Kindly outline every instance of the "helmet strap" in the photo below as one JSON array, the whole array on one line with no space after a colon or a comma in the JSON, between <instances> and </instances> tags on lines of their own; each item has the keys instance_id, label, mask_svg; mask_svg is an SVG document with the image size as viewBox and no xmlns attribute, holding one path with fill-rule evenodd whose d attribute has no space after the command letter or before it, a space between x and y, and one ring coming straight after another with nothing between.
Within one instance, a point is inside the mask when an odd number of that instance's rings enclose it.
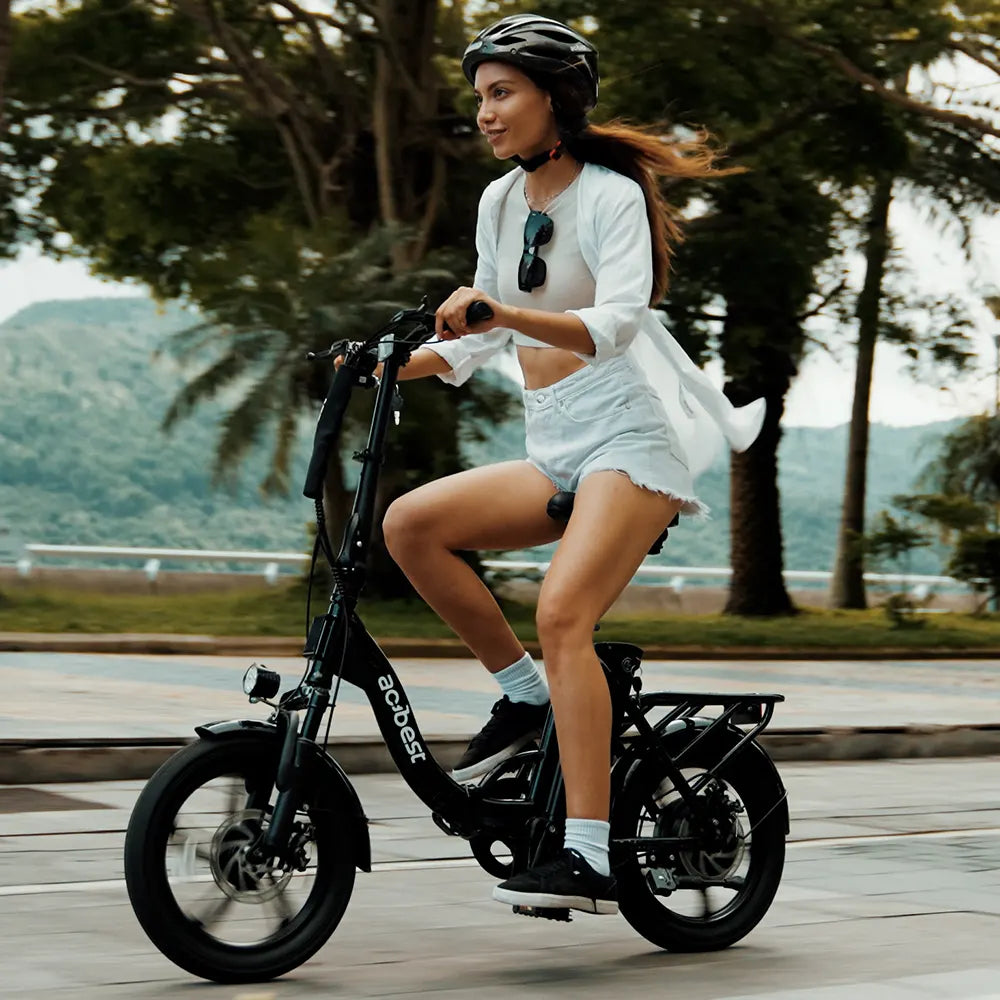
<instances>
[{"instance_id":1,"label":"helmet strap","mask_svg":"<svg viewBox=\"0 0 1000 1000\"><path fill-rule=\"evenodd\" d=\"M533 172L543 165L551 160L555 160L560 158L562 154L562 140L560 139L551 149L539 153L529 158L525 159L517 155L510 158L520 166L527 172Z\"/></svg>"}]
</instances>

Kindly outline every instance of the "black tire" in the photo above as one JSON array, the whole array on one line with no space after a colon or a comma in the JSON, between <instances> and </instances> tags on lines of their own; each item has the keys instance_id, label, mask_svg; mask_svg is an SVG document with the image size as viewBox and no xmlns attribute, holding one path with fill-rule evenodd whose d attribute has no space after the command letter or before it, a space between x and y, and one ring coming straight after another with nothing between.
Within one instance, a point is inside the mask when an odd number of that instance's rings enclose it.
<instances>
[{"instance_id":1,"label":"black tire","mask_svg":"<svg viewBox=\"0 0 1000 1000\"><path fill-rule=\"evenodd\" d=\"M302 823L303 843L315 859L314 880L297 915L289 916L292 875L283 881L246 873L235 859L246 831L273 807L276 794L272 789L279 748L276 738L264 734L195 742L172 756L151 778L136 802L127 831L124 856L126 881L132 908L153 944L170 960L193 975L225 984L268 981L303 964L328 940L342 918L352 894L355 875L355 848L351 829L331 808L317 808L307 801L296 818ZM265 808L226 814L226 810L190 813L207 828L192 834L179 818L187 801L204 800L227 775L236 777L228 784L234 797L245 801L253 791L269 803ZM238 913L252 918L235 923L239 937L256 934L265 906L274 902L279 922L274 933L252 942L224 940L211 933L211 927L235 902L244 906ZM211 876L169 878L168 864L187 856L210 867ZM210 910L198 916L187 913L174 892L208 893Z\"/></svg>"},{"instance_id":2,"label":"black tire","mask_svg":"<svg viewBox=\"0 0 1000 1000\"><path fill-rule=\"evenodd\" d=\"M693 832L686 827L688 811L668 782L665 791L663 767L650 759L638 763L613 803L611 823L612 863L617 880L620 912L634 929L651 943L673 952L695 952L724 949L743 938L759 923L771 905L782 876L785 851L785 811L778 801L783 791L768 758L752 746L737 755L718 775L726 798L743 803L744 811L733 818L744 834L752 832L740 851L740 836L731 839L724 850L678 853L658 858L638 848L614 844L615 839L643 836L689 836ZM716 763L732 742L697 748L683 760L681 769L688 781ZM665 744L673 756L690 737L679 733ZM743 879L741 888L712 883L703 877L707 868L718 881ZM710 910L710 900L724 893L733 893L719 910ZM663 885L657 893L653 886L656 874L667 881L674 877L680 888ZM742 877L735 874L747 862Z\"/></svg>"}]
</instances>

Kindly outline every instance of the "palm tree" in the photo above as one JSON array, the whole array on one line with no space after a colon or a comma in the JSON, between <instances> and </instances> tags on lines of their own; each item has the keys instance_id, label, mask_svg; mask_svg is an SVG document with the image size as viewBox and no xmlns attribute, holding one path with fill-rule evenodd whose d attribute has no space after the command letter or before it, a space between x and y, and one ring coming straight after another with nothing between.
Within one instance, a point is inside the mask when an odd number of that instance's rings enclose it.
<instances>
[{"instance_id":1,"label":"palm tree","mask_svg":"<svg viewBox=\"0 0 1000 1000\"><path fill-rule=\"evenodd\" d=\"M166 349L183 363L202 362L204 369L179 391L164 417L163 426L171 430L201 402L236 392L239 397L222 422L215 459L216 482L232 482L251 446L272 430L274 445L261 488L264 493L285 493L290 489L292 448L306 415L314 416L330 385L331 366L306 361L306 354L339 339L366 339L399 308L416 306L425 292L436 302L454 287L461 262L454 254L431 253L420 266L401 270L393 262L393 250L406 235L398 226L380 227L352 244L336 231L319 239L312 232L270 225L259 228L241 251L224 260L198 290L205 320L176 334ZM401 427L390 437L376 523L393 498L421 481L460 470L459 422L465 434L480 436L485 432L464 417L488 411L495 420L506 416L513 396L476 380L457 390L415 383L405 387L406 407ZM342 460L330 463L326 485L326 517L333 533L345 522L352 500ZM386 598L410 593L406 581L378 545L368 580L373 591ZM362 404L348 414L342 439L343 452L350 455L369 414Z\"/></svg>"}]
</instances>

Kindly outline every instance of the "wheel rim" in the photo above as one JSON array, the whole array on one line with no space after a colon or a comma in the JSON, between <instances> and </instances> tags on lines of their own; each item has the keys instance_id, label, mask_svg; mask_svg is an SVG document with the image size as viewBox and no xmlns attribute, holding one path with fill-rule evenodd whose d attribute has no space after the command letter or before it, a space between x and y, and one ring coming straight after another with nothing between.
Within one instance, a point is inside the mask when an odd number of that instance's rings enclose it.
<instances>
[{"instance_id":1,"label":"wheel rim","mask_svg":"<svg viewBox=\"0 0 1000 1000\"><path fill-rule=\"evenodd\" d=\"M200 934L219 944L231 947L259 948L294 933L297 927L308 920L324 894L320 873L325 848L306 812L297 813L293 827L296 852L296 864L256 864L248 852L267 825L273 804L259 802L258 788L271 786L252 764L241 773L228 773L202 781L182 795L163 844L164 872L169 891L180 913Z\"/></svg>"},{"instance_id":2,"label":"wheel rim","mask_svg":"<svg viewBox=\"0 0 1000 1000\"><path fill-rule=\"evenodd\" d=\"M636 849L634 860L651 896L663 909L682 921L705 925L724 920L740 907L752 889L754 869L752 835L747 836L748 824L746 805L735 788L723 779L711 779L699 793L699 798L712 800L711 814L716 823L712 843L700 842L696 848L661 850ZM641 805L636 824L636 837L692 837L698 834L689 810L668 777L660 783ZM691 784L706 772L697 768L681 769L685 779Z\"/></svg>"}]
</instances>

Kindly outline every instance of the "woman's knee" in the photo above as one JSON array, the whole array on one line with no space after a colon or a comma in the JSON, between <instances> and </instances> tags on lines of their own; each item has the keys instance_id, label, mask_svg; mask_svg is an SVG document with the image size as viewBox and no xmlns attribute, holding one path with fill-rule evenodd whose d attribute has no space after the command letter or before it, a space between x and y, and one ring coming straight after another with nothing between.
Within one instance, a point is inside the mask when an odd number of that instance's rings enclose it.
<instances>
[{"instance_id":1,"label":"woman's knee","mask_svg":"<svg viewBox=\"0 0 1000 1000\"><path fill-rule=\"evenodd\" d=\"M547 591L543 587L538 600L535 617L538 639L543 648L547 647L551 654L555 654L561 646L572 645L590 641L595 622L579 600L579 595L571 595L564 592Z\"/></svg>"},{"instance_id":2,"label":"woman's knee","mask_svg":"<svg viewBox=\"0 0 1000 1000\"><path fill-rule=\"evenodd\" d=\"M384 516L382 524L382 532L386 547L395 559L406 550L408 544L419 538L425 546L430 539L430 523L423 505L412 492L398 498L389 505Z\"/></svg>"}]
</instances>

